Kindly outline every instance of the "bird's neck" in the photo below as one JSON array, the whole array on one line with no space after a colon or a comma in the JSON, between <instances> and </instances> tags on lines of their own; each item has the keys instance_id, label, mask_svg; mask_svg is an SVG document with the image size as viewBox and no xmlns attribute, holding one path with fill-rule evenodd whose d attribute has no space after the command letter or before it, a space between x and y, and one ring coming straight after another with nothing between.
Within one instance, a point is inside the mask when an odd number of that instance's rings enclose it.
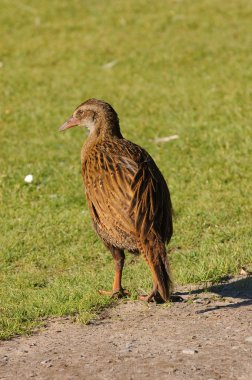
<instances>
[{"instance_id":1,"label":"bird's neck","mask_svg":"<svg viewBox=\"0 0 252 380\"><path fill-rule=\"evenodd\" d=\"M115 137L118 138L122 138L122 135L120 131L120 127L118 121L115 121L105 117L99 117L95 125L91 130L90 128L90 133L88 137L88 140L96 140L100 142L101 140L112 139Z\"/></svg>"},{"instance_id":2,"label":"bird's neck","mask_svg":"<svg viewBox=\"0 0 252 380\"><path fill-rule=\"evenodd\" d=\"M95 146L105 144L109 141L123 138L122 133L121 135L119 124L112 123L106 120L103 120L100 124L99 122L91 132L91 129L87 139L85 140L83 145L81 154L82 160L85 160L85 157L87 157L89 153Z\"/></svg>"}]
</instances>

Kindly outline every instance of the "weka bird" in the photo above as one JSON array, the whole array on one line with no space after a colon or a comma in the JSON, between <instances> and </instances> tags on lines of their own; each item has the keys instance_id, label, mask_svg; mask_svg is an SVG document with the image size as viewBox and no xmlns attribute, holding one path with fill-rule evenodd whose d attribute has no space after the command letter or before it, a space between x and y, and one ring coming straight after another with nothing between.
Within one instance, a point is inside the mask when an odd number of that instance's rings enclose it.
<instances>
[{"instance_id":1,"label":"weka bird","mask_svg":"<svg viewBox=\"0 0 252 380\"><path fill-rule=\"evenodd\" d=\"M150 155L139 146L123 138L120 130L118 116L112 106L102 100L90 99L78 106L71 117L60 128L60 132L77 125L89 128L89 136L84 144L81 152L82 172L87 202L94 228L106 246L111 251L114 261L115 273L112 292L101 292L105 294L121 296L128 293L121 286L121 280L125 257L124 250L135 253L141 253L145 259L152 273L154 287L150 295L139 297L146 300L166 301L170 299L172 286L165 245L170 239L172 235L172 209L169 191L166 183L161 173Z\"/></svg>"}]
</instances>

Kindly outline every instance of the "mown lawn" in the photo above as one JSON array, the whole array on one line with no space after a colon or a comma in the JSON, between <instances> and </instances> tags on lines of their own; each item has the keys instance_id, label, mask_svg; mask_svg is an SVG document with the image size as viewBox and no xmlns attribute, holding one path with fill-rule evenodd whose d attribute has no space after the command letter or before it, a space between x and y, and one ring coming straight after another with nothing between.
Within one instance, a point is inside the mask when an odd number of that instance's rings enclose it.
<instances>
[{"instance_id":1,"label":"mown lawn","mask_svg":"<svg viewBox=\"0 0 252 380\"><path fill-rule=\"evenodd\" d=\"M174 236L170 245L170 257L175 281L182 284L204 281L217 281L225 275L238 273L241 267L252 265L251 211L252 65L252 2L244 0L221 2L217 0L151 1L144 0L66 1L3 0L0 14L1 36L0 69L1 80L0 127L1 149L0 158L1 212L0 253L0 336L4 339L30 330L48 316L72 315L85 322L103 305L111 301L98 295L98 288L111 288L113 273L111 257L92 230L83 192L80 163L80 148L85 137L83 130L73 129L64 134L58 133L58 128L78 104L91 97L106 99L118 111L124 136L146 148L151 154L168 181L175 211ZM133 299L140 290L149 290L151 283L150 273L141 259L128 255L123 284L132 292ZM164 143L154 143L154 138L178 134L179 139ZM32 173L35 180L30 184L26 184L23 177Z\"/></svg>"}]
</instances>

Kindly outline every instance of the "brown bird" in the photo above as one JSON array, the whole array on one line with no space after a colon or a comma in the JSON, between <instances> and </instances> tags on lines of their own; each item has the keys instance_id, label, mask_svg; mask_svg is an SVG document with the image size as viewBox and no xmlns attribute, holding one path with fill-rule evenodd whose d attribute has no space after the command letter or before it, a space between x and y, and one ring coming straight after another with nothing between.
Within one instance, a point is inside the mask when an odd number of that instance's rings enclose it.
<instances>
[{"instance_id":1,"label":"brown bird","mask_svg":"<svg viewBox=\"0 0 252 380\"><path fill-rule=\"evenodd\" d=\"M173 230L172 223L172 208L169 191L163 176L152 158L143 148L123 138L120 130L118 116L111 105L101 100L90 99L77 107L71 117L60 128L60 132L75 126L87 127L89 131L89 136L84 144L81 152L82 172L87 202L94 228L106 246L111 251L114 261L115 273L112 292L103 291L100 293L121 296L129 293L122 288L121 281L125 257L124 250L135 253L139 253L143 255L151 271L153 279L153 290L150 295L139 297L145 300L167 301L171 298L172 284L165 245L171 238Z\"/></svg>"}]
</instances>

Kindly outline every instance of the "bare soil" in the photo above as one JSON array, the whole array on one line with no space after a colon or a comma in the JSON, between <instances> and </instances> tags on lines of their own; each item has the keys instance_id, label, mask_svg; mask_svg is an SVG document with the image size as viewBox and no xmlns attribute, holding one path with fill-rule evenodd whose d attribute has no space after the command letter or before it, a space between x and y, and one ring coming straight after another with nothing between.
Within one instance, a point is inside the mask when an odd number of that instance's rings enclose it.
<instances>
[{"instance_id":1,"label":"bare soil","mask_svg":"<svg viewBox=\"0 0 252 380\"><path fill-rule=\"evenodd\" d=\"M212 287L206 292L203 288L191 287L179 287L177 293L184 298L185 302L162 305L148 304L143 302L121 301L116 306L104 311L98 319L85 326L74 323L69 318L48 320L44 328L29 336L20 337L0 343L0 379L59 379L63 380L82 379L126 379L130 380L153 379L191 379L238 379L243 380L252 379L252 277L240 277Z\"/></svg>"}]
</instances>

